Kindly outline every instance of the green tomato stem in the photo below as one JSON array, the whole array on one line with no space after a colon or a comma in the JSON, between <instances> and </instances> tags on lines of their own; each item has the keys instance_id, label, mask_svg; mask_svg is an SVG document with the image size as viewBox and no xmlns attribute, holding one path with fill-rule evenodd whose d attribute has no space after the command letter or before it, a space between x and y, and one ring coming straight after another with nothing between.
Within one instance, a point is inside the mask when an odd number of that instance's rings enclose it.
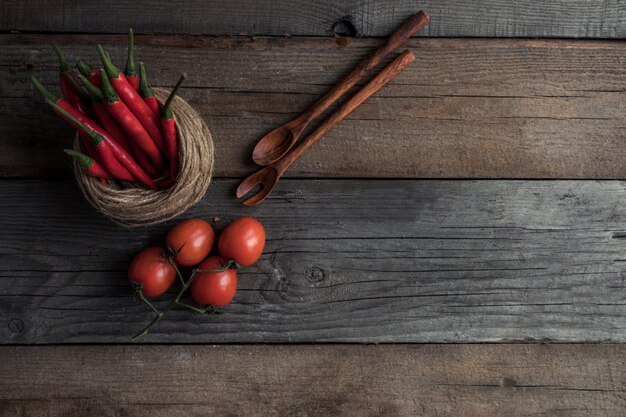
<instances>
[{"instance_id":1,"label":"green tomato stem","mask_svg":"<svg viewBox=\"0 0 626 417\"><path fill-rule=\"evenodd\" d=\"M193 311L201 314L212 313L214 310L213 306L208 306L203 308L199 308L179 301L176 305L189 309Z\"/></svg>"},{"instance_id":2,"label":"green tomato stem","mask_svg":"<svg viewBox=\"0 0 626 417\"><path fill-rule=\"evenodd\" d=\"M234 260L230 260L224 265L218 269L212 270L206 270L194 269L189 279L185 282L177 267L173 261L172 256L168 256L168 260L174 267L182 283L182 287L175 298L161 311L159 311L140 293L139 297L150 305L157 316L143 329L131 338L135 340L146 335L153 326L163 319L167 312L168 312L177 305L179 305L197 312L202 313L213 312L213 306L207 306L204 310L181 302L180 300L191 284L196 276L200 273L207 273L222 272L228 269L233 265L236 264Z\"/></svg>"},{"instance_id":3,"label":"green tomato stem","mask_svg":"<svg viewBox=\"0 0 626 417\"><path fill-rule=\"evenodd\" d=\"M241 268L235 261L231 259L228 262L218 269L212 270L202 270L198 269L194 270L194 273L209 273L222 272L228 269L232 266L235 265L238 269Z\"/></svg>"},{"instance_id":4,"label":"green tomato stem","mask_svg":"<svg viewBox=\"0 0 626 417\"><path fill-rule=\"evenodd\" d=\"M148 333L150 328L163 318L164 314L163 312L160 312L142 331L133 336L132 340L135 340L147 334Z\"/></svg>"},{"instance_id":5,"label":"green tomato stem","mask_svg":"<svg viewBox=\"0 0 626 417\"><path fill-rule=\"evenodd\" d=\"M137 297L146 304L154 311L156 315L159 315L160 313L158 309L146 298L140 288L136 291L136 293Z\"/></svg>"},{"instance_id":6,"label":"green tomato stem","mask_svg":"<svg viewBox=\"0 0 626 417\"><path fill-rule=\"evenodd\" d=\"M179 280L183 286L185 285L185 281L176 264L173 260L173 256L175 256L176 255L172 255L168 256L168 263L174 268L179 279Z\"/></svg>"}]
</instances>

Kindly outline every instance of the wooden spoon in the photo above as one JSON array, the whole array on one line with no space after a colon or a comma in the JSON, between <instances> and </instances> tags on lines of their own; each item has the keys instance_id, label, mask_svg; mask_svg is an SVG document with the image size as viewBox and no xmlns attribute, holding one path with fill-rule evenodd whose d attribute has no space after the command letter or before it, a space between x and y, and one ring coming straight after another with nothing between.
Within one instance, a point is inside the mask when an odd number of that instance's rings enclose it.
<instances>
[{"instance_id":1,"label":"wooden spoon","mask_svg":"<svg viewBox=\"0 0 626 417\"><path fill-rule=\"evenodd\" d=\"M262 187L258 192L244 202L244 205L251 206L259 204L269 195L284 172L310 147L361 104L396 76L409 64L415 60L414 55L406 49L404 52L372 79L369 83L332 113L330 117L326 120L307 137L301 141L287 154L276 162L257 171L242 181L236 192L237 197L241 198L252 191L258 184Z\"/></svg>"},{"instance_id":2,"label":"wooden spoon","mask_svg":"<svg viewBox=\"0 0 626 417\"><path fill-rule=\"evenodd\" d=\"M389 54L408 41L410 37L416 33L429 22L429 17L424 11L420 11L408 19L370 56L361 61L348 75L307 111L295 119L275 129L259 140L253 151L252 157L255 163L262 166L270 165L285 155L298 139L309 123L317 118L340 97L361 80Z\"/></svg>"}]
</instances>

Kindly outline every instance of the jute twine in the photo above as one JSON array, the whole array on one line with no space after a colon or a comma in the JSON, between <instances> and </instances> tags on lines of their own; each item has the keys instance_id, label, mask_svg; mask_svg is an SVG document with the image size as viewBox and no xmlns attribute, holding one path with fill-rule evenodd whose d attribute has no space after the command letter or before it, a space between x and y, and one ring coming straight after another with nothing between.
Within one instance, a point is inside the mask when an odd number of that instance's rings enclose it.
<instances>
[{"instance_id":1,"label":"jute twine","mask_svg":"<svg viewBox=\"0 0 626 417\"><path fill-rule=\"evenodd\" d=\"M81 190L88 202L115 223L131 228L152 225L167 221L181 214L202 199L210 183L214 161L214 150L211 133L196 111L180 97L175 97L172 107L177 126L179 143L179 172L175 184L169 188L156 191L143 188L133 183L110 181L106 187L98 179L84 173L75 159L73 166L75 176ZM155 96L163 103L170 91L154 88ZM80 149L80 143L77 136L74 143L74 149Z\"/></svg>"}]
</instances>

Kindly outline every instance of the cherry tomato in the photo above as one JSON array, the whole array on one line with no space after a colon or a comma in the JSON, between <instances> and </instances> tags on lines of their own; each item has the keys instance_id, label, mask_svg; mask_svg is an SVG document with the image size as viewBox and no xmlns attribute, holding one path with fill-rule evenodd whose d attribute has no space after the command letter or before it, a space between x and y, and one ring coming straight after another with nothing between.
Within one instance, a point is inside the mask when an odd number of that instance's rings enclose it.
<instances>
[{"instance_id":1,"label":"cherry tomato","mask_svg":"<svg viewBox=\"0 0 626 417\"><path fill-rule=\"evenodd\" d=\"M217 306L217 307L226 305L232 301L237 289L237 273L235 269L228 269L221 272L200 272L194 279L191 284L191 294L194 300L199 304ZM227 261L217 256L213 256L208 258L199 265L199 269L204 270L213 270L220 269Z\"/></svg>"},{"instance_id":2,"label":"cherry tomato","mask_svg":"<svg viewBox=\"0 0 626 417\"><path fill-rule=\"evenodd\" d=\"M260 222L251 217L242 217L230 223L222 233L218 242L218 249L221 256L226 259L233 259L240 265L246 267L255 263L260 257L263 251L265 244L265 232L263 227Z\"/></svg>"},{"instance_id":3,"label":"cherry tomato","mask_svg":"<svg viewBox=\"0 0 626 417\"><path fill-rule=\"evenodd\" d=\"M131 282L137 282L142 284L142 291L145 296L150 297L157 297L165 293L171 286L176 278L176 272L174 268L163 255L163 248L159 247L150 247L139 252L135 257L131 263L128 272L128 277Z\"/></svg>"},{"instance_id":4,"label":"cherry tomato","mask_svg":"<svg viewBox=\"0 0 626 417\"><path fill-rule=\"evenodd\" d=\"M175 251L181 251L174 259L177 264L184 266L193 266L198 264L208 256L213 246L215 235L213 229L210 224L200 219L188 219L174 226L168 233L166 239L166 246Z\"/></svg>"}]
</instances>

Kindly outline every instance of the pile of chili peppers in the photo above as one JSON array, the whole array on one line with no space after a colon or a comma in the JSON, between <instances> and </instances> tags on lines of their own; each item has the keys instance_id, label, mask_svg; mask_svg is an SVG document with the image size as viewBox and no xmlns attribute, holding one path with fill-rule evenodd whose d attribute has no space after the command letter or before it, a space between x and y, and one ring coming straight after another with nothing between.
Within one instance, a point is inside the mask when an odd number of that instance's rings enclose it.
<instances>
[{"instance_id":1,"label":"pile of chili peppers","mask_svg":"<svg viewBox=\"0 0 626 417\"><path fill-rule=\"evenodd\" d=\"M77 72L71 68L58 45L53 46L60 63L60 82L62 97L58 97L46 89L37 78L32 78L32 83L58 115L77 130L84 153L71 150L64 150L69 155L77 159L80 166L87 174L100 178L105 186L107 180L117 180L137 183L154 190L166 188L174 183L178 170L178 153L177 132L172 110L172 101L184 79L183 73L164 104L160 105L148 83L145 67L140 61L138 72L135 65L133 31L129 31L127 61L123 72L118 69L101 46L97 46L103 68L93 68L80 59L76 64Z\"/></svg>"}]
</instances>

